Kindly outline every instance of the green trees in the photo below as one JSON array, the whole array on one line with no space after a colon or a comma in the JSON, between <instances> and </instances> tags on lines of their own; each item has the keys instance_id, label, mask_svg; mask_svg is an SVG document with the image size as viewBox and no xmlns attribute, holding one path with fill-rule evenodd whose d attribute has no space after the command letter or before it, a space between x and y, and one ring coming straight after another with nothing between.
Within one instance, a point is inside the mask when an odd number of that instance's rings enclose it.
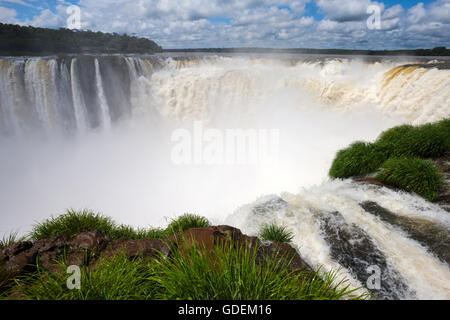
<instances>
[{"instance_id":1,"label":"green trees","mask_svg":"<svg viewBox=\"0 0 450 320\"><path fill-rule=\"evenodd\" d=\"M29 26L23 26L0 23L0 55L31 55L48 54L71 53L152 53L161 52L162 48L153 41L145 38L139 38L132 36L89 31L81 31L62 28L58 29L37 28Z\"/></svg>"}]
</instances>

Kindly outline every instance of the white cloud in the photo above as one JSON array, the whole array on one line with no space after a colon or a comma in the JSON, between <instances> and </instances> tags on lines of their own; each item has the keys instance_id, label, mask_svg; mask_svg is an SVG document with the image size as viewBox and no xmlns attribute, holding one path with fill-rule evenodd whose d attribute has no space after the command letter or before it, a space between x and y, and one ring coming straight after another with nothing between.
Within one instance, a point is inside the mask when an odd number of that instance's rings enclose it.
<instances>
[{"instance_id":1,"label":"white cloud","mask_svg":"<svg viewBox=\"0 0 450 320\"><path fill-rule=\"evenodd\" d=\"M55 8L57 8L57 13L53 13L50 9L43 9L38 16L34 16L33 19L26 20L21 24L27 25L31 25L37 27L46 27L51 28L66 27L66 23L68 16L66 12L67 7L59 5Z\"/></svg>"},{"instance_id":2,"label":"white cloud","mask_svg":"<svg viewBox=\"0 0 450 320\"><path fill-rule=\"evenodd\" d=\"M6 7L0 7L0 21L4 23L17 23L16 18L15 18L17 13L16 12L14 9L4 8Z\"/></svg>"},{"instance_id":3,"label":"white cloud","mask_svg":"<svg viewBox=\"0 0 450 320\"><path fill-rule=\"evenodd\" d=\"M22 0L0 0L0 3L12 3L21 5L31 7L35 7L29 3L26 2Z\"/></svg>"},{"instance_id":4,"label":"white cloud","mask_svg":"<svg viewBox=\"0 0 450 320\"><path fill-rule=\"evenodd\" d=\"M246 46L301 47L330 48L328 47L384 49L382 48L429 47L436 45L448 45L449 40L450 8L450 0L438 0L430 4L418 4L406 11L401 5L386 7L382 1L360 0L236 0L136 0L80 0L82 28L98 31L135 33L154 40L166 48L199 47L231 47ZM46 7L41 9L38 15L20 23L46 27L65 27L67 16L65 9L69 4L66 0L58 0L59 4L53 12ZM366 22L368 17L367 8L371 5L379 5L381 13L381 30L368 30ZM316 20L311 16L305 16L305 6L309 3L311 7L316 6L326 17L322 20ZM14 23L16 15L15 10L3 8L0 12L0 21ZM26 0L4 0L18 3Z\"/></svg>"},{"instance_id":5,"label":"white cloud","mask_svg":"<svg viewBox=\"0 0 450 320\"><path fill-rule=\"evenodd\" d=\"M340 22L355 21L359 21L367 19L367 8L371 5L376 5L380 7L380 11L383 11L384 7L384 3L374 2L367 0L317 0L317 4L319 8L323 10L327 17L327 19Z\"/></svg>"}]
</instances>

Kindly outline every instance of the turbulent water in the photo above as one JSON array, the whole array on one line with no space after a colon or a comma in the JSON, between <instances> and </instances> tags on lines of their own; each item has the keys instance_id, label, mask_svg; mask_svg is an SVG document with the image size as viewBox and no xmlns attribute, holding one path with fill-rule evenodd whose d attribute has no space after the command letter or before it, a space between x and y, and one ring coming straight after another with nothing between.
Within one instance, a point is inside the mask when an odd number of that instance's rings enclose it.
<instances>
[{"instance_id":1,"label":"turbulent water","mask_svg":"<svg viewBox=\"0 0 450 320\"><path fill-rule=\"evenodd\" d=\"M347 181L328 181L327 172L336 151L356 140L374 140L382 130L401 123L423 124L450 116L450 71L418 65L413 59L377 59L289 56L219 56L202 55L185 57L149 56L78 56L0 59L0 234L16 229L27 232L31 223L59 214L69 207L99 210L121 222L143 227L148 225L163 226L170 218L185 212L194 212L207 216L214 223L228 223L243 229L245 233L256 234L262 223L273 221L286 226L295 234L294 242L304 259L313 266L340 271L340 275L348 277L353 287L367 287L374 265L380 270L380 286L374 292L378 298L399 299L450 298L449 240L450 220L448 212L413 195ZM214 128L226 133L226 129L278 130L279 140L275 162L268 163L240 164L176 164L171 157L174 145L173 132L180 128L195 132L193 121L200 121L205 129Z\"/></svg>"}]
</instances>

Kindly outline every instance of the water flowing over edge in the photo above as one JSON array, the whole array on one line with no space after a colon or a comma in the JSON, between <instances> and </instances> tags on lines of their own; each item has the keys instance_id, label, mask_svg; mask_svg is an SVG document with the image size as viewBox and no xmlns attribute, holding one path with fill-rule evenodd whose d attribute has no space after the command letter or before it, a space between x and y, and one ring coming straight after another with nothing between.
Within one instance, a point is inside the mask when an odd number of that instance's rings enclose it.
<instances>
[{"instance_id":1,"label":"water flowing over edge","mask_svg":"<svg viewBox=\"0 0 450 320\"><path fill-rule=\"evenodd\" d=\"M79 135L91 130L110 130L116 123L149 115L158 119L169 119L179 123L199 119L213 124L225 115L258 112L262 105L281 92L295 98L294 105L310 101L331 109L349 113L363 105L369 105L383 113L401 118L403 122L418 124L439 120L450 115L450 71L416 66L403 66L404 62L386 60L368 63L357 59L291 59L228 57L215 56L191 58L100 56L69 56L58 58L34 58L0 59L0 134L2 138L40 134L44 136L62 135L67 136ZM305 260L315 267L322 265L327 269L341 270L341 274L349 278L353 287L366 286L367 266L376 265L382 268L382 288L378 293L380 298L397 299L450 299L450 270L448 264L425 245L413 239L399 227L385 222L364 208L364 201L371 201L394 214L417 222L426 221L448 232L450 225L448 213L416 196L376 187L363 186L350 181L326 181L297 194L283 193L277 196L267 196L237 210L226 222L240 228L246 233L255 234L262 223L271 221L285 225L295 233L294 242Z\"/></svg>"}]
</instances>

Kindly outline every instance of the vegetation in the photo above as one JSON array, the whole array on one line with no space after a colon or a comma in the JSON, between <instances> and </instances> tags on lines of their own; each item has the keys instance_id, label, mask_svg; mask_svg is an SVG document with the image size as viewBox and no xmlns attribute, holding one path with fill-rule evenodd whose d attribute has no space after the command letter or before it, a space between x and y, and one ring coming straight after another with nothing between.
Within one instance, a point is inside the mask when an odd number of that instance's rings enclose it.
<instances>
[{"instance_id":1,"label":"vegetation","mask_svg":"<svg viewBox=\"0 0 450 320\"><path fill-rule=\"evenodd\" d=\"M199 228L206 227L210 225L210 222L204 217L198 215L187 213L183 215L174 220L168 225L167 230L168 233L173 234L186 231L187 230L191 228Z\"/></svg>"},{"instance_id":2,"label":"vegetation","mask_svg":"<svg viewBox=\"0 0 450 320\"><path fill-rule=\"evenodd\" d=\"M115 33L111 34L99 32L72 30L62 28L58 29L39 28L0 23L0 55L37 55L48 54L71 53L150 53L161 52L162 48L153 41L145 38L138 38L134 36L122 35Z\"/></svg>"},{"instance_id":3,"label":"vegetation","mask_svg":"<svg viewBox=\"0 0 450 320\"><path fill-rule=\"evenodd\" d=\"M2 239L0 239L0 249L2 249L9 246L13 244L24 240L24 237L20 237L18 236L18 232L12 232L7 235L4 235Z\"/></svg>"},{"instance_id":4,"label":"vegetation","mask_svg":"<svg viewBox=\"0 0 450 320\"><path fill-rule=\"evenodd\" d=\"M374 143L356 142L337 153L329 172L331 178L346 178L366 174L376 174L376 179L399 188L416 193L431 201L435 200L443 184L443 178L431 162L419 160L444 156L450 149L450 117L438 122L417 126L403 125L392 128L381 133Z\"/></svg>"},{"instance_id":5,"label":"vegetation","mask_svg":"<svg viewBox=\"0 0 450 320\"><path fill-rule=\"evenodd\" d=\"M382 133L375 144L380 145L384 145L389 151L389 155L400 157L408 157L431 158L442 156L449 150L448 141L450 134L450 129L445 127L445 121L432 124L427 124L415 127L407 125L403 126L395 127Z\"/></svg>"},{"instance_id":6,"label":"vegetation","mask_svg":"<svg viewBox=\"0 0 450 320\"><path fill-rule=\"evenodd\" d=\"M370 173L376 170L386 160L388 156L384 149L374 144L363 142L355 142L347 148L339 151L336 156L329 171L329 175L334 178L346 178Z\"/></svg>"},{"instance_id":7,"label":"vegetation","mask_svg":"<svg viewBox=\"0 0 450 320\"><path fill-rule=\"evenodd\" d=\"M439 192L444 187L444 179L431 162L417 158L389 158L382 166L382 170L376 174L376 178L385 183L402 189L410 192L414 192L431 201L436 200Z\"/></svg>"},{"instance_id":8,"label":"vegetation","mask_svg":"<svg viewBox=\"0 0 450 320\"><path fill-rule=\"evenodd\" d=\"M256 259L258 250L244 246L236 248L232 242L221 242L212 251L186 243L174 248L169 258L163 255L150 258L137 257L129 258L124 253L108 257L100 257L94 264L81 266L80 289L68 290L67 283L72 274L66 272L70 264L66 256L61 257L51 269L44 268L37 259L36 271L24 274L13 279L7 274L0 274L0 299L63 300L131 300L162 299L255 300L279 300L340 299L344 298L365 299L369 296L355 294L358 289L351 290L345 279L337 280L337 272L328 272L292 271L286 268L287 258L276 256ZM64 233L73 235L80 232L95 229L101 229L107 234L148 235L150 231L136 231L128 227L118 226L110 219L87 210L77 212L70 210L64 215L50 219L36 226L32 233L34 239ZM192 214L186 214L171 222L166 230L154 229L150 232L169 234L176 231L182 231L193 226L197 227L209 225L209 221L203 217ZM283 228L272 227L274 234L283 235L285 240L290 240L293 236ZM6 271L0 268L0 272Z\"/></svg>"},{"instance_id":9,"label":"vegetation","mask_svg":"<svg viewBox=\"0 0 450 320\"><path fill-rule=\"evenodd\" d=\"M332 272L324 273L319 271L314 274L292 272L280 267L281 259L270 259L262 265L256 264L256 250L238 250L225 244L217 247L215 251L208 254L195 246L187 250L176 251L171 259L156 259L148 261L141 258L128 259L123 255L101 259L95 268L82 268L81 273L81 290L68 290L66 286L67 280L70 275L65 272L68 266L63 261L59 264L61 272L53 272L40 268L36 274L17 279L15 289L23 298L35 300L122 300L135 299L234 300L275 300L294 299L298 300L321 299L338 299L346 297L357 290L350 290L345 280L337 281L337 273ZM362 299L367 297L362 295L353 298Z\"/></svg>"},{"instance_id":10,"label":"vegetation","mask_svg":"<svg viewBox=\"0 0 450 320\"><path fill-rule=\"evenodd\" d=\"M264 224L261 229L259 235L260 238L265 241L290 242L291 242L294 236L292 232L288 231L285 226L279 226L275 224Z\"/></svg>"},{"instance_id":11,"label":"vegetation","mask_svg":"<svg viewBox=\"0 0 450 320\"><path fill-rule=\"evenodd\" d=\"M156 239L163 239L172 234L185 231L190 228L198 228L210 226L210 222L205 217L187 213L177 218L172 220L166 229L157 228L141 229L135 229L130 226L124 225L119 225L110 218L89 210L76 211L71 209L59 216L53 217L35 225L29 235L30 240L37 240L49 238L59 235L67 235L72 237L82 232L97 230L108 236L113 240L122 238L133 239L151 238Z\"/></svg>"},{"instance_id":12,"label":"vegetation","mask_svg":"<svg viewBox=\"0 0 450 320\"><path fill-rule=\"evenodd\" d=\"M153 283L148 280L152 275L152 267L150 263L138 258L130 260L124 255L120 255L100 260L94 270L86 267L81 267L80 289L73 290L69 290L66 285L67 281L71 274L67 273L68 264L62 261L58 265L60 271L52 272L40 266L35 274L27 275L16 280L16 285L15 290L19 292L24 298L34 300L126 300L151 299L154 290Z\"/></svg>"},{"instance_id":13,"label":"vegetation","mask_svg":"<svg viewBox=\"0 0 450 320\"><path fill-rule=\"evenodd\" d=\"M52 217L40 223L36 224L30 234L30 238L33 240L45 239L64 234L72 237L82 232L98 230L114 239L122 237L130 237L135 231L124 226L117 226L115 222L110 218L88 210L79 211L69 210L66 213L57 217Z\"/></svg>"}]
</instances>

